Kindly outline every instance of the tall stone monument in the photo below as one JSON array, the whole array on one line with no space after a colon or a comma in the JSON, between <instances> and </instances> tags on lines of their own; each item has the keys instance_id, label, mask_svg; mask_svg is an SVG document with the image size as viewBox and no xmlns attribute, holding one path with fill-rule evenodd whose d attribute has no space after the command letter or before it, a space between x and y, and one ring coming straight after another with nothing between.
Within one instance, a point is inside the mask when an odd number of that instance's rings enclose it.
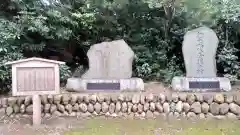
<instances>
[{"instance_id":1,"label":"tall stone monument","mask_svg":"<svg viewBox=\"0 0 240 135\"><path fill-rule=\"evenodd\" d=\"M91 46L87 54L89 61L89 69L79 78L68 78L66 86L68 90L78 91L87 90L123 90L132 91L136 90L140 91L144 90L144 84L142 78L132 78L132 64L134 57L134 53L124 40L117 40L110 42L104 42Z\"/></svg>"},{"instance_id":2,"label":"tall stone monument","mask_svg":"<svg viewBox=\"0 0 240 135\"><path fill-rule=\"evenodd\" d=\"M204 26L187 32L184 37L183 45L182 50L183 53L186 72L186 77L174 77L172 81L172 86L174 90L183 91L195 90L202 91L221 90L226 91L230 91L231 89L230 79L222 77L217 77L216 74L217 70L216 69L216 62L215 58L218 45L218 39L215 33L212 29L209 28Z\"/></svg>"}]
</instances>

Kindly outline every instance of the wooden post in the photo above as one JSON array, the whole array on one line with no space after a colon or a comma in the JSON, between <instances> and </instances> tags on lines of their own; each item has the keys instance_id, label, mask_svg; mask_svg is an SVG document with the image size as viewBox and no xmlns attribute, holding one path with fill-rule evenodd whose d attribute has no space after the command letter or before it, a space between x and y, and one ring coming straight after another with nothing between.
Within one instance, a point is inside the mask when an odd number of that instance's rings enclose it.
<instances>
[{"instance_id":1,"label":"wooden post","mask_svg":"<svg viewBox=\"0 0 240 135\"><path fill-rule=\"evenodd\" d=\"M33 101L32 99L33 103L33 126L37 126L41 125L41 100L39 95L33 95Z\"/></svg>"}]
</instances>

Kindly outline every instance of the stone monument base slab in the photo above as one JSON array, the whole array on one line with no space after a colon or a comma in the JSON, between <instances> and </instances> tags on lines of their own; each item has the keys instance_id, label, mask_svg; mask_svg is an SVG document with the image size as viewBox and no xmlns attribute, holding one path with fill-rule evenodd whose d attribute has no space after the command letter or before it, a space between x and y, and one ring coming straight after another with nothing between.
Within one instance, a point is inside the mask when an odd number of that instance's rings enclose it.
<instances>
[{"instance_id":1,"label":"stone monument base slab","mask_svg":"<svg viewBox=\"0 0 240 135\"><path fill-rule=\"evenodd\" d=\"M90 90L97 91L144 91L144 83L142 79L140 78L119 79L88 79L74 78L70 78L67 80L66 89L69 91L73 91L77 92L84 91L92 91Z\"/></svg>"},{"instance_id":2,"label":"stone monument base slab","mask_svg":"<svg viewBox=\"0 0 240 135\"><path fill-rule=\"evenodd\" d=\"M178 91L198 92L211 91L229 91L231 90L231 86L230 81L228 78L221 77L211 78L199 78L181 77L174 77L172 81L172 86L173 90Z\"/></svg>"}]
</instances>

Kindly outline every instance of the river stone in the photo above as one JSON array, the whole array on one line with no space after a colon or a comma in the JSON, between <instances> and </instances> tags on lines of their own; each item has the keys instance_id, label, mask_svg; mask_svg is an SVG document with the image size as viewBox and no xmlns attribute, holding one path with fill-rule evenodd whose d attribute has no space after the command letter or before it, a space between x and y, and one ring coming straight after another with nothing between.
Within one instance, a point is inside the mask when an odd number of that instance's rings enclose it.
<instances>
[{"instance_id":1,"label":"river stone","mask_svg":"<svg viewBox=\"0 0 240 135\"><path fill-rule=\"evenodd\" d=\"M235 114L238 115L240 114L240 108L237 104L233 103L230 103L229 106L230 111Z\"/></svg>"},{"instance_id":2,"label":"river stone","mask_svg":"<svg viewBox=\"0 0 240 135\"><path fill-rule=\"evenodd\" d=\"M161 114L159 112L155 111L154 110L153 114L156 118L157 117Z\"/></svg>"},{"instance_id":3,"label":"river stone","mask_svg":"<svg viewBox=\"0 0 240 135\"><path fill-rule=\"evenodd\" d=\"M188 112L187 115L188 118L196 118L196 114L193 112Z\"/></svg>"},{"instance_id":4,"label":"river stone","mask_svg":"<svg viewBox=\"0 0 240 135\"><path fill-rule=\"evenodd\" d=\"M220 94L215 94L214 99L214 101L217 103L221 103L219 104L224 103L224 98L223 94L222 94L218 93Z\"/></svg>"},{"instance_id":5,"label":"river stone","mask_svg":"<svg viewBox=\"0 0 240 135\"><path fill-rule=\"evenodd\" d=\"M201 113L201 106L200 102L195 102L191 105L191 109L190 110L198 114Z\"/></svg>"},{"instance_id":6,"label":"river stone","mask_svg":"<svg viewBox=\"0 0 240 135\"><path fill-rule=\"evenodd\" d=\"M149 109L149 103L145 103L144 106L144 110L143 108L144 112L147 112Z\"/></svg>"},{"instance_id":7,"label":"river stone","mask_svg":"<svg viewBox=\"0 0 240 135\"><path fill-rule=\"evenodd\" d=\"M88 106L84 103L80 103L79 106L80 111L84 113L87 112Z\"/></svg>"},{"instance_id":8,"label":"river stone","mask_svg":"<svg viewBox=\"0 0 240 135\"><path fill-rule=\"evenodd\" d=\"M68 94L64 94L62 97L63 104L66 105L70 102L71 98L72 97Z\"/></svg>"},{"instance_id":9,"label":"river stone","mask_svg":"<svg viewBox=\"0 0 240 135\"><path fill-rule=\"evenodd\" d=\"M180 94L179 97L180 101L185 102L187 99L187 94L183 93L185 94Z\"/></svg>"},{"instance_id":10,"label":"river stone","mask_svg":"<svg viewBox=\"0 0 240 135\"><path fill-rule=\"evenodd\" d=\"M117 113L121 111L121 103L118 101L116 104L116 110L115 110Z\"/></svg>"},{"instance_id":11,"label":"river stone","mask_svg":"<svg viewBox=\"0 0 240 135\"><path fill-rule=\"evenodd\" d=\"M180 117L180 113L178 112L174 112L173 114L175 118L179 118Z\"/></svg>"},{"instance_id":12,"label":"river stone","mask_svg":"<svg viewBox=\"0 0 240 135\"><path fill-rule=\"evenodd\" d=\"M127 103L128 108L127 112L130 113L132 112L132 108L133 104L130 102Z\"/></svg>"},{"instance_id":13,"label":"river stone","mask_svg":"<svg viewBox=\"0 0 240 135\"><path fill-rule=\"evenodd\" d=\"M138 104L140 101L140 95L138 94L134 94L132 98L132 103L134 104Z\"/></svg>"},{"instance_id":14,"label":"river stone","mask_svg":"<svg viewBox=\"0 0 240 135\"><path fill-rule=\"evenodd\" d=\"M146 117L149 118L154 118L153 112L149 110L146 112Z\"/></svg>"},{"instance_id":15,"label":"river stone","mask_svg":"<svg viewBox=\"0 0 240 135\"><path fill-rule=\"evenodd\" d=\"M226 117L230 119L236 119L238 117L233 113L230 112L226 114Z\"/></svg>"},{"instance_id":16,"label":"river stone","mask_svg":"<svg viewBox=\"0 0 240 135\"><path fill-rule=\"evenodd\" d=\"M46 103L47 105L48 101L47 95L41 95L40 99L41 97L41 103L45 105Z\"/></svg>"},{"instance_id":17,"label":"river stone","mask_svg":"<svg viewBox=\"0 0 240 135\"><path fill-rule=\"evenodd\" d=\"M26 96L24 102L25 105L27 106L31 104L32 102L32 97L30 96Z\"/></svg>"},{"instance_id":18,"label":"river stone","mask_svg":"<svg viewBox=\"0 0 240 135\"><path fill-rule=\"evenodd\" d=\"M70 114L72 113L73 109L72 105L71 104L67 104L65 107L66 111Z\"/></svg>"},{"instance_id":19,"label":"river stone","mask_svg":"<svg viewBox=\"0 0 240 135\"><path fill-rule=\"evenodd\" d=\"M161 104L158 102L155 104L156 110L157 111L160 113L164 112L163 111L163 108Z\"/></svg>"},{"instance_id":20,"label":"river stone","mask_svg":"<svg viewBox=\"0 0 240 135\"><path fill-rule=\"evenodd\" d=\"M84 100L84 95L79 95L78 98L78 103L82 103Z\"/></svg>"},{"instance_id":21,"label":"river stone","mask_svg":"<svg viewBox=\"0 0 240 135\"><path fill-rule=\"evenodd\" d=\"M118 97L118 100L122 102L126 100L126 98L124 94L120 94Z\"/></svg>"},{"instance_id":22,"label":"river stone","mask_svg":"<svg viewBox=\"0 0 240 135\"><path fill-rule=\"evenodd\" d=\"M62 99L62 95L55 95L54 98L54 103L56 104L60 104L60 103Z\"/></svg>"},{"instance_id":23,"label":"river stone","mask_svg":"<svg viewBox=\"0 0 240 135\"><path fill-rule=\"evenodd\" d=\"M50 111L51 104L45 104L44 107L44 111L45 113L49 113Z\"/></svg>"},{"instance_id":24,"label":"river stone","mask_svg":"<svg viewBox=\"0 0 240 135\"><path fill-rule=\"evenodd\" d=\"M93 113L94 112L94 108L93 104L89 103L87 108L88 112Z\"/></svg>"},{"instance_id":25,"label":"river stone","mask_svg":"<svg viewBox=\"0 0 240 135\"><path fill-rule=\"evenodd\" d=\"M83 98L83 102L87 104L89 103L89 96L88 95L84 95Z\"/></svg>"},{"instance_id":26,"label":"river stone","mask_svg":"<svg viewBox=\"0 0 240 135\"><path fill-rule=\"evenodd\" d=\"M55 104L51 104L50 111L51 114L56 111L57 111L57 106Z\"/></svg>"},{"instance_id":27,"label":"river stone","mask_svg":"<svg viewBox=\"0 0 240 135\"><path fill-rule=\"evenodd\" d=\"M53 116L59 117L63 115L62 113L58 111L54 111L52 115Z\"/></svg>"},{"instance_id":28,"label":"river stone","mask_svg":"<svg viewBox=\"0 0 240 135\"><path fill-rule=\"evenodd\" d=\"M232 103L233 101L233 95L226 95L225 100L226 103Z\"/></svg>"},{"instance_id":29,"label":"river stone","mask_svg":"<svg viewBox=\"0 0 240 135\"><path fill-rule=\"evenodd\" d=\"M115 112L115 104L113 103L111 103L109 107L109 113L112 114Z\"/></svg>"},{"instance_id":30,"label":"river stone","mask_svg":"<svg viewBox=\"0 0 240 135\"><path fill-rule=\"evenodd\" d=\"M10 106L14 106L12 105L16 104L17 100L17 98L13 97L9 97L8 100L8 105Z\"/></svg>"},{"instance_id":31,"label":"river stone","mask_svg":"<svg viewBox=\"0 0 240 135\"><path fill-rule=\"evenodd\" d=\"M26 97L18 97L17 101L17 105L20 106L21 106L22 103L23 105L25 98Z\"/></svg>"},{"instance_id":32,"label":"river stone","mask_svg":"<svg viewBox=\"0 0 240 135\"><path fill-rule=\"evenodd\" d=\"M143 111L143 105L142 104L138 104L138 108L137 109L139 113L142 113Z\"/></svg>"},{"instance_id":33,"label":"river stone","mask_svg":"<svg viewBox=\"0 0 240 135\"><path fill-rule=\"evenodd\" d=\"M154 100L154 96L151 92L151 94L148 94L146 97L146 102L152 102Z\"/></svg>"},{"instance_id":34,"label":"river stone","mask_svg":"<svg viewBox=\"0 0 240 135\"><path fill-rule=\"evenodd\" d=\"M78 95L72 95L70 103L72 104L70 105L75 105L77 103L78 99Z\"/></svg>"},{"instance_id":35,"label":"river stone","mask_svg":"<svg viewBox=\"0 0 240 135\"><path fill-rule=\"evenodd\" d=\"M54 101L54 96L53 95L49 95L47 96L48 102L48 103L52 104Z\"/></svg>"},{"instance_id":36,"label":"river stone","mask_svg":"<svg viewBox=\"0 0 240 135\"><path fill-rule=\"evenodd\" d=\"M207 114L209 110L209 105L207 103L203 102L201 106L202 113L203 113Z\"/></svg>"},{"instance_id":37,"label":"river stone","mask_svg":"<svg viewBox=\"0 0 240 135\"><path fill-rule=\"evenodd\" d=\"M125 102L122 103L122 108L121 109L122 113L126 113L128 108L127 103Z\"/></svg>"},{"instance_id":38,"label":"river stone","mask_svg":"<svg viewBox=\"0 0 240 135\"><path fill-rule=\"evenodd\" d=\"M77 103L73 105L73 111L78 112L79 110L79 104Z\"/></svg>"},{"instance_id":39,"label":"river stone","mask_svg":"<svg viewBox=\"0 0 240 135\"><path fill-rule=\"evenodd\" d=\"M111 100L111 97L109 96L105 96L104 98L104 102L107 102L105 103L110 104Z\"/></svg>"},{"instance_id":40,"label":"river stone","mask_svg":"<svg viewBox=\"0 0 240 135\"><path fill-rule=\"evenodd\" d=\"M201 104L203 101L203 95L201 94L197 94L195 95L196 97L196 101L200 102Z\"/></svg>"},{"instance_id":41,"label":"river stone","mask_svg":"<svg viewBox=\"0 0 240 135\"><path fill-rule=\"evenodd\" d=\"M161 104L163 104L165 102L166 98L167 97L163 94L159 94L159 99Z\"/></svg>"},{"instance_id":42,"label":"river stone","mask_svg":"<svg viewBox=\"0 0 240 135\"><path fill-rule=\"evenodd\" d=\"M26 113L28 114L32 114L33 112L33 105L32 104L26 107Z\"/></svg>"},{"instance_id":43,"label":"river stone","mask_svg":"<svg viewBox=\"0 0 240 135\"><path fill-rule=\"evenodd\" d=\"M220 110L219 111L221 115L224 115L228 113L229 109L229 105L226 103L222 103L224 104L220 104Z\"/></svg>"},{"instance_id":44,"label":"river stone","mask_svg":"<svg viewBox=\"0 0 240 135\"><path fill-rule=\"evenodd\" d=\"M176 108L176 104L173 102L171 103L170 104L170 112L174 112Z\"/></svg>"},{"instance_id":45,"label":"river stone","mask_svg":"<svg viewBox=\"0 0 240 135\"><path fill-rule=\"evenodd\" d=\"M163 105L163 110L165 113L169 113L170 111L170 107L169 103L165 102Z\"/></svg>"},{"instance_id":46,"label":"river stone","mask_svg":"<svg viewBox=\"0 0 240 135\"><path fill-rule=\"evenodd\" d=\"M132 110L134 113L138 111L137 108L138 110L138 105L136 104L134 104L132 108Z\"/></svg>"},{"instance_id":47,"label":"river stone","mask_svg":"<svg viewBox=\"0 0 240 135\"><path fill-rule=\"evenodd\" d=\"M211 103L213 104L210 104L210 112L214 115L218 115L219 113L220 108L219 104L215 103Z\"/></svg>"},{"instance_id":48,"label":"river stone","mask_svg":"<svg viewBox=\"0 0 240 135\"><path fill-rule=\"evenodd\" d=\"M103 102L102 105L102 112L104 113L108 112L109 109L109 105L105 102Z\"/></svg>"},{"instance_id":49,"label":"river stone","mask_svg":"<svg viewBox=\"0 0 240 135\"><path fill-rule=\"evenodd\" d=\"M195 95L193 94L188 94L187 97L187 101L190 105L194 103L196 98L195 99Z\"/></svg>"},{"instance_id":50,"label":"river stone","mask_svg":"<svg viewBox=\"0 0 240 135\"><path fill-rule=\"evenodd\" d=\"M154 112L156 107L155 108L155 103L154 102L150 102L150 111Z\"/></svg>"},{"instance_id":51,"label":"river stone","mask_svg":"<svg viewBox=\"0 0 240 135\"><path fill-rule=\"evenodd\" d=\"M13 108L9 106L9 107L6 108L6 115L9 116L14 112Z\"/></svg>"},{"instance_id":52,"label":"river stone","mask_svg":"<svg viewBox=\"0 0 240 135\"><path fill-rule=\"evenodd\" d=\"M101 111L101 104L100 103L96 103L94 106L94 108L95 112L99 114Z\"/></svg>"},{"instance_id":53,"label":"river stone","mask_svg":"<svg viewBox=\"0 0 240 135\"><path fill-rule=\"evenodd\" d=\"M1 101L1 106L3 107L7 107L8 105L8 99L6 98L2 98Z\"/></svg>"},{"instance_id":54,"label":"river stone","mask_svg":"<svg viewBox=\"0 0 240 135\"><path fill-rule=\"evenodd\" d=\"M179 99L178 95L176 94L172 94L172 101L175 103L177 103Z\"/></svg>"},{"instance_id":55,"label":"river stone","mask_svg":"<svg viewBox=\"0 0 240 135\"><path fill-rule=\"evenodd\" d=\"M205 114L203 113L201 113L198 115L200 119L205 119Z\"/></svg>"},{"instance_id":56,"label":"river stone","mask_svg":"<svg viewBox=\"0 0 240 135\"><path fill-rule=\"evenodd\" d=\"M238 105L240 105L240 94L235 94L233 97L234 102Z\"/></svg>"},{"instance_id":57,"label":"river stone","mask_svg":"<svg viewBox=\"0 0 240 135\"><path fill-rule=\"evenodd\" d=\"M20 113L25 113L26 109L25 104L22 104L20 107Z\"/></svg>"},{"instance_id":58,"label":"river stone","mask_svg":"<svg viewBox=\"0 0 240 135\"><path fill-rule=\"evenodd\" d=\"M95 104L97 101L97 95L94 94L90 96L89 99L90 103Z\"/></svg>"},{"instance_id":59,"label":"river stone","mask_svg":"<svg viewBox=\"0 0 240 135\"><path fill-rule=\"evenodd\" d=\"M140 102L141 104L145 104L146 96L142 94L141 96L140 94Z\"/></svg>"},{"instance_id":60,"label":"river stone","mask_svg":"<svg viewBox=\"0 0 240 135\"><path fill-rule=\"evenodd\" d=\"M104 95L100 94L98 94L97 99L97 101L101 104L103 101L104 103Z\"/></svg>"},{"instance_id":61,"label":"river stone","mask_svg":"<svg viewBox=\"0 0 240 135\"><path fill-rule=\"evenodd\" d=\"M211 104L213 101L213 95L206 94L203 96L203 100L209 104Z\"/></svg>"},{"instance_id":62,"label":"river stone","mask_svg":"<svg viewBox=\"0 0 240 135\"><path fill-rule=\"evenodd\" d=\"M20 107L16 104L14 105L13 106L14 113L19 113L20 111Z\"/></svg>"},{"instance_id":63,"label":"river stone","mask_svg":"<svg viewBox=\"0 0 240 135\"><path fill-rule=\"evenodd\" d=\"M118 101L118 96L114 94L110 96L112 102L115 103Z\"/></svg>"},{"instance_id":64,"label":"river stone","mask_svg":"<svg viewBox=\"0 0 240 135\"><path fill-rule=\"evenodd\" d=\"M187 103L185 103L187 102L183 103L183 110L184 112L188 112L189 111L191 106Z\"/></svg>"},{"instance_id":65,"label":"river stone","mask_svg":"<svg viewBox=\"0 0 240 135\"><path fill-rule=\"evenodd\" d=\"M94 78L99 79L120 79L131 78L132 76L132 64L134 57L134 53L132 50L124 40L114 40L116 41L108 42L104 42L92 45L87 53L87 54L89 61L89 68L87 72L83 75L82 74L82 78L86 79L90 79Z\"/></svg>"},{"instance_id":66,"label":"river stone","mask_svg":"<svg viewBox=\"0 0 240 135\"><path fill-rule=\"evenodd\" d=\"M60 104L57 104L57 108L59 112L64 113L65 112L65 108L64 105Z\"/></svg>"},{"instance_id":67,"label":"river stone","mask_svg":"<svg viewBox=\"0 0 240 135\"><path fill-rule=\"evenodd\" d=\"M182 101L178 101L178 103L176 105L176 111L180 113L181 113L183 109L183 105Z\"/></svg>"}]
</instances>

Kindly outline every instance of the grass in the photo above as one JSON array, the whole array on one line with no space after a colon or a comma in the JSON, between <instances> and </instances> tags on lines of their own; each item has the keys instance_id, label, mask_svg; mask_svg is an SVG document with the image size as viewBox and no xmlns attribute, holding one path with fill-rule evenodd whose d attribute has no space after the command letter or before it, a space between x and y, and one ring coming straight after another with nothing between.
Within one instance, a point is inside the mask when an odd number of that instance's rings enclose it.
<instances>
[{"instance_id":1,"label":"grass","mask_svg":"<svg viewBox=\"0 0 240 135\"><path fill-rule=\"evenodd\" d=\"M160 119L150 120L143 120L137 119L133 120L127 119L103 119L97 118L99 119L95 119L87 120L84 128L80 129L76 129L72 131L66 133L63 135L240 135L240 131L239 124L240 126L240 121L215 120L207 121L200 121L178 120L164 120Z\"/></svg>"}]
</instances>

